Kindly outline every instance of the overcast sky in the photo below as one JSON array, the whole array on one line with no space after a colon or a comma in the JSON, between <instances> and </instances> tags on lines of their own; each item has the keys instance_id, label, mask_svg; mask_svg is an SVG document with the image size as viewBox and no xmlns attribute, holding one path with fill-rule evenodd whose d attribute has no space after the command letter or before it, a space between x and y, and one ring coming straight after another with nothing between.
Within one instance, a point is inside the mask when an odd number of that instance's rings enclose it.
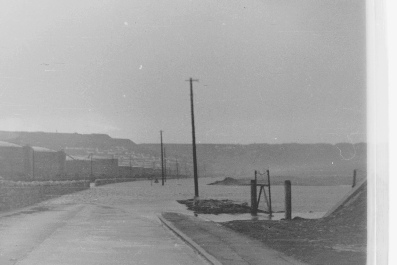
<instances>
[{"instance_id":1,"label":"overcast sky","mask_svg":"<svg viewBox=\"0 0 397 265\"><path fill-rule=\"evenodd\" d=\"M94 133L106 133L113 137L128 138L138 143L159 142L159 130L163 130L165 142L191 143L189 83L185 81L190 77L200 79L194 85L196 140L201 143L316 143L357 142L366 140L365 14L365 0L173 0L165 1L143 0L107 1L92 0L24 1L0 1L0 130Z\"/></svg>"}]
</instances>

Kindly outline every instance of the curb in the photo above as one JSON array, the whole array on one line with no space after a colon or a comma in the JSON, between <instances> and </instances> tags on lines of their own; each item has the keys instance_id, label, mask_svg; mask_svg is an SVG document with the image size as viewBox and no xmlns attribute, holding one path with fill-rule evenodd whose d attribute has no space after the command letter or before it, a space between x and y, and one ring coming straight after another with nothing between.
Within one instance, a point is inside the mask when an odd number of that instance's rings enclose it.
<instances>
[{"instance_id":1,"label":"curb","mask_svg":"<svg viewBox=\"0 0 397 265\"><path fill-rule=\"evenodd\" d=\"M221 265L223 264L216 259L216 258L211 255L200 246L191 239L181 231L168 221L159 214L157 216L163 224L175 234L188 244L195 250L211 264L214 265Z\"/></svg>"}]
</instances>

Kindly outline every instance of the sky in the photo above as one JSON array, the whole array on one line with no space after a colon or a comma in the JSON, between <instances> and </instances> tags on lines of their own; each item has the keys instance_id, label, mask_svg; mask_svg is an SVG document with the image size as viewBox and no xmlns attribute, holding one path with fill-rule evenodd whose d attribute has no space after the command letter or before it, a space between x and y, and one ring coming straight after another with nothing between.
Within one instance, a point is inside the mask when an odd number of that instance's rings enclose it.
<instances>
[{"instance_id":1,"label":"sky","mask_svg":"<svg viewBox=\"0 0 397 265\"><path fill-rule=\"evenodd\" d=\"M160 141L159 130L163 130L164 142L191 143L191 128L189 77L200 80L193 83L196 136L197 143L329 143L366 141L366 79L365 0L172 0L166 1L144 0L107 1L91 0L50 0L24 1L0 1L0 130L13 131L33 131L81 133L104 133L116 138L127 138L137 143L156 143Z\"/></svg>"}]
</instances>

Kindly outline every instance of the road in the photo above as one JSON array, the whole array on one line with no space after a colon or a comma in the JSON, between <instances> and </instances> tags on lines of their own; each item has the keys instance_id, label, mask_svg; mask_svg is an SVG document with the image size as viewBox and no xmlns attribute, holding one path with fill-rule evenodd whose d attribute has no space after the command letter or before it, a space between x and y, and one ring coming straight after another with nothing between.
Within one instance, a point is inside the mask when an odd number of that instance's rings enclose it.
<instances>
[{"instance_id":1,"label":"road","mask_svg":"<svg viewBox=\"0 0 397 265\"><path fill-rule=\"evenodd\" d=\"M177 179L173 184L170 179L165 186L144 181L106 185L52 199L18 211L4 213L0 214L0 265L16 264L21 265L96 264L207 264L204 259L161 224L157 216L162 210L183 212L187 213L183 206L174 201L177 195L186 198L187 194L181 194L177 186Z\"/></svg>"}]
</instances>

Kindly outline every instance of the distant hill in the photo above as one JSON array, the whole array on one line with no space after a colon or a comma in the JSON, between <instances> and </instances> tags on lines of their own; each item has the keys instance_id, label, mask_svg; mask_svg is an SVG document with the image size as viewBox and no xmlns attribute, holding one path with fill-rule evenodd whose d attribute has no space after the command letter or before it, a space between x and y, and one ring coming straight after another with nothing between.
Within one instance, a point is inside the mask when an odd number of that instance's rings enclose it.
<instances>
[{"instance_id":1,"label":"distant hill","mask_svg":"<svg viewBox=\"0 0 397 265\"><path fill-rule=\"evenodd\" d=\"M351 144L346 143L332 144L306 144L289 143L285 144L250 144L246 145L234 144L197 144L197 151L199 176L218 176L238 178L253 178L255 169L262 172L269 168L272 176L321 177L335 176L340 177L346 177L351 176L354 169L359 169L359 177L365 173L367 153L367 145L363 143ZM128 139L117 139L105 134L51 133L45 132L10 132L0 131L0 140L20 145L40 146L54 150L64 149L69 155L79 155L83 156L92 153L99 156L119 158L119 163L126 165L131 163L135 166L160 167L160 144L137 144ZM192 149L191 144L168 144L164 144L167 157L167 166L169 170L176 170L176 160L178 160L179 172L183 174L192 175Z\"/></svg>"},{"instance_id":2,"label":"distant hill","mask_svg":"<svg viewBox=\"0 0 397 265\"><path fill-rule=\"evenodd\" d=\"M105 134L89 134L67 133L32 132L12 132L0 131L0 141L6 141L20 145L24 145L28 144L34 146L40 146L55 150L67 149L88 149L109 150L118 147L128 150L136 149L136 144L128 139L115 139Z\"/></svg>"}]
</instances>

